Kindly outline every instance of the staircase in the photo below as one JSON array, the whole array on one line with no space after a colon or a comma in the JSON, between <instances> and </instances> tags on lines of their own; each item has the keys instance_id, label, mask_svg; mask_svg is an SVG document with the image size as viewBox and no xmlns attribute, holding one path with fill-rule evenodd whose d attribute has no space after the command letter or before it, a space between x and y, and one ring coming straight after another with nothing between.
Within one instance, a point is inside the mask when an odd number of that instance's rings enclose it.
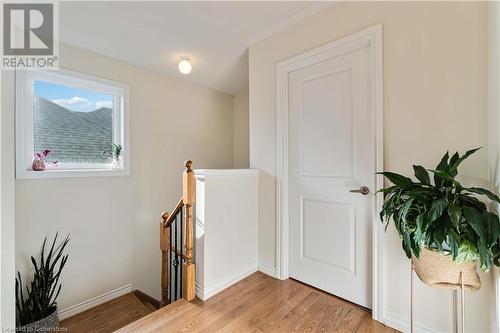
<instances>
[{"instance_id":1,"label":"staircase","mask_svg":"<svg viewBox=\"0 0 500 333\"><path fill-rule=\"evenodd\" d=\"M162 214L163 222L160 223L160 247L162 255L161 284L162 295L161 306L172 303L182 298L187 301L192 301L195 297L195 265L193 261L193 205L195 201L195 186L196 182L194 172L192 169L193 162L188 160L185 164L186 169L183 173L183 194L175 207L171 213L165 212Z\"/></svg>"},{"instance_id":2,"label":"staircase","mask_svg":"<svg viewBox=\"0 0 500 333\"><path fill-rule=\"evenodd\" d=\"M193 205L195 201L195 178L192 161L185 162L186 169L183 173L183 194L171 213L165 212L162 215L163 220L160 224L160 247L162 256L161 277L161 286L162 296L159 305L161 312L146 305L149 311L153 310L151 314L144 318L118 330L117 332L142 332L147 326L149 331L154 330L155 325L159 323L165 324L193 310L201 301L195 299L195 265L193 261Z\"/></svg>"},{"instance_id":3,"label":"staircase","mask_svg":"<svg viewBox=\"0 0 500 333\"><path fill-rule=\"evenodd\" d=\"M161 267L161 302L138 290L120 297L62 321L61 326L74 333L83 332L102 333L115 331L126 332L136 330L141 333L141 324L154 322L159 317L173 319L192 309L199 300L195 300L195 266L193 258L193 205L195 201L195 177L191 161L187 161L185 165L186 169L183 173L183 194L171 213L165 212L162 215L163 220L160 224L160 246L162 258ZM136 322L146 316L142 321ZM157 311L160 307L162 311Z\"/></svg>"}]
</instances>

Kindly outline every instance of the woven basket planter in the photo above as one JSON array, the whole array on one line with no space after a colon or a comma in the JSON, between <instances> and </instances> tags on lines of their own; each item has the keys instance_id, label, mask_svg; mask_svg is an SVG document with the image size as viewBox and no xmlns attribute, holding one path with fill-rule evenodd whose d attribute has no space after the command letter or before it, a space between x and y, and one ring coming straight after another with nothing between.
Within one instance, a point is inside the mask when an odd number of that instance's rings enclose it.
<instances>
[{"instance_id":1,"label":"woven basket planter","mask_svg":"<svg viewBox=\"0 0 500 333\"><path fill-rule=\"evenodd\" d=\"M415 272L423 282L433 287L451 289L461 289L461 284L460 275L463 271L464 285L466 290L471 291L477 291L481 286L481 282L476 267L476 263L472 261L468 261L458 264L454 262L451 255L445 255L423 247L419 258L412 256L412 260Z\"/></svg>"},{"instance_id":2,"label":"woven basket planter","mask_svg":"<svg viewBox=\"0 0 500 333\"><path fill-rule=\"evenodd\" d=\"M48 316L37 321L17 328L16 331L19 332L56 332L59 327L59 323L58 310L56 307L53 312Z\"/></svg>"}]
</instances>

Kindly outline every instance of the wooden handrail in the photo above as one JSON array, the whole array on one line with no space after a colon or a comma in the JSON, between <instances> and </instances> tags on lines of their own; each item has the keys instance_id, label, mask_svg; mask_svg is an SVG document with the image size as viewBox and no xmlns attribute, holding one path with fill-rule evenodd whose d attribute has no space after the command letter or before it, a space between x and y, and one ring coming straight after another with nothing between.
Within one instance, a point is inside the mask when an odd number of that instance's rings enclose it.
<instances>
[{"instance_id":1,"label":"wooden handrail","mask_svg":"<svg viewBox=\"0 0 500 333\"><path fill-rule=\"evenodd\" d=\"M182 297L189 302L195 298L195 265L193 261L193 206L195 202L195 176L192 168L193 162L188 160L185 164L186 169L183 174L183 195L171 213L163 212L162 217L163 221L160 224L160 247L162 254L162 263L161 282L162 296L161 305L163 306L169 303L169 269L169 253L174 253L182 259ZM177 227L172 231L172 224L176 219L179 214L184 218L181 229L181 243L184 244L184 249L179 251L176 246L172 246L171 239L174 235L172 232L176 234ZM185 207L184 216L182 211Z\"/></svg>"},{"instance_id":2,"label":"wooden handrail","mask_svg":"<svg viewBox=\"0 0 500 333\"><path fill-rule=\"evenodd\" d=\"M172 213L169 214L168 212L163 212L162 215L163 222L162 222L164 227L169 227L172 222L173 221L174 221L177 214L182 208L183 206L183 198L181 197L179 201L173 210Z\"/></svg>"}]
</instances>

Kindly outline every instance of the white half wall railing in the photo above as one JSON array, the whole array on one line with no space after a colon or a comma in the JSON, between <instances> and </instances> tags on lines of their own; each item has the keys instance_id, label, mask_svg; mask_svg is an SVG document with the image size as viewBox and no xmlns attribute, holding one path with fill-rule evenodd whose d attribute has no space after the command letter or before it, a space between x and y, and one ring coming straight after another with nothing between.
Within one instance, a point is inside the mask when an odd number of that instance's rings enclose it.
<instances>
[{"instance_id":1,"label":"white half wall railing","mask_svg":"<svg viewBox=\"0 0 500 333\"><path fill-rule=\"evenodd\" d=\"M201 300L205 300L258 270L258 183L259 171L255 169L230 169L224 170L206 169L204 170L195 170L196 180L196 199L195 214L196 218L195 239L196 285L196 294Z\"/></svg>"}]
</instances>

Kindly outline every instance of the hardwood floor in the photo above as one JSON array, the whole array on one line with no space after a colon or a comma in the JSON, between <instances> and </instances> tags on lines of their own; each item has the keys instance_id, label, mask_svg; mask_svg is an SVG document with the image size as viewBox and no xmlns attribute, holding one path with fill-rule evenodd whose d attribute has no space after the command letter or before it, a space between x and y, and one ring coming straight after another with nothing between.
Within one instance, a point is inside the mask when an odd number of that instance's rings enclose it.
<instances>
[{"instance_id":1,"label":"hardwood floor","mask_svg":"<svg viewBox=\"0 0 500 333\"><path fill-rule=\"evenodd\" d=\"M67 328L67 331L73 333L103 333L112 332L129 324L151 313L155 309L150 309L139 300L134 294L130 293L86 311L64 320L60 324L61 329Z\"/></svg>"},{"instance_id":2,"label":"hardwood floor","mask_svg":"<svg viewBox=\"0 0 500 333\"><path fill-rule=\"evenodd\" d=\"M262 273L257 272L209 299L204 302L198 301L192 302L178 301L159 310L119 330L120 333L131 332L263 332L348 332L365 333L374 332L381 333L398 332L372 320L370 312L363 308L293 280L281 281L270 277Z\"/></svg>"}]
</instances>

